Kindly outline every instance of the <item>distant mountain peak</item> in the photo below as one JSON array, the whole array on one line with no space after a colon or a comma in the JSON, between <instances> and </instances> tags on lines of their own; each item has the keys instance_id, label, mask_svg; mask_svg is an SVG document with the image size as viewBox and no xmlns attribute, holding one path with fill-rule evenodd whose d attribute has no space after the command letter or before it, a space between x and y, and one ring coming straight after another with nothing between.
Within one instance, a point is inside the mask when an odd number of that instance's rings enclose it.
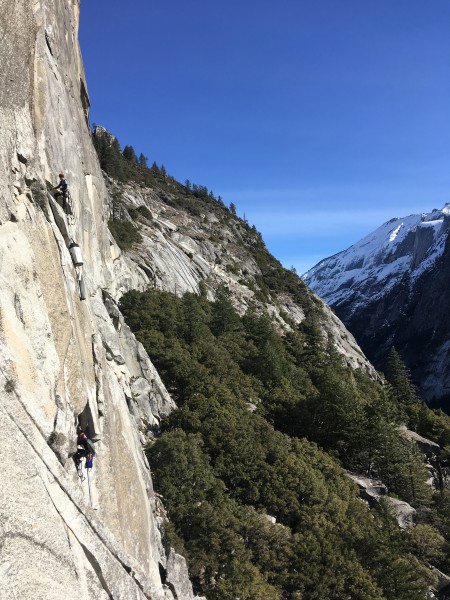
<instances>
[{"instance_id":1,"label":"distant mountain peak","mask_svg":"<svg viewBox=\"0 0 450 600\"><path fill-rule=\"evenodd\" d=\"M383 368L385 354L393 343L401 352L424 398L438 403L450 396L450 380L446 380L450 365L450 355L440 353L440 366L432 367L446 338L447 320L444 299L448 294L450 270L446 267L448 260L448 241L450 226L450 203L446 203L441 209L434 209L429 212L391 219L347 249L323 260L302 276L305 282L334 309L338 316L353 334L365 353L377 368Z\"/></svg>"},{"instance_id":2,"label":"distant mountain peak","mask_svg":"<svg viewBox=\"0 0 450 600\"><path fill-rule=\"evenodd\" d=\"M354 297L352 310L357 310L359 302L366 303L368 298L384 294L386 286L391 286L407 275L413 279L418 278L424 270L430 268L442 255L450 224L450 203L439 210L434 208L430 213L415 214L404 217L391 219L350 247L343 251L323 260L302 276L305 282L330 305L335 306L347 301L350 295Z\"/></svg>"}]
</instances>

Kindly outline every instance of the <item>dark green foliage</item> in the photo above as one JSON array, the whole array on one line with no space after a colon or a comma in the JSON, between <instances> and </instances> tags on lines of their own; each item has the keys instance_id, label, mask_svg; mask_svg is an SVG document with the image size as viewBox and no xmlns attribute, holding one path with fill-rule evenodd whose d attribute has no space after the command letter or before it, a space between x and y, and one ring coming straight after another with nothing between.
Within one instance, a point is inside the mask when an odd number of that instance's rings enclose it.
<instances>
[{"instance_id":1,"label":"dark green foliage","mask_svg":"<svg viewBox=\"0 0 450 600\"><path fill-rule=\"evenodd\" d=\"M435 510L433 514L432 524L436 531L444 537L444 542L441 548L442 550L442 554L437 561L437 565L443 572L450 572L450 489L447 487L433 497L433 503Z\"/></svg>"},{"instance_id":2,"label":"dark green foliage","mask_svg":"<svg viewBox=\"0 0 450 600\"><path fill-rule=\"evenodd\" d=\"M130 218L135 222L139 220L140 214L140 213L136 207L132 206L128 206L127 205L126 210Z\"/></svg>"},{"instance_id":3,"label":"dark green foliage","mask_svg":"<svg viewBox=\"0 0 450 600\"><path fill-rule=\"evenodd\" d=\"M315 304L311 294L310 294L306 285L301 278L291 271L283 267L280 262L271 255L266 248L259 232L253 227L251 228L247 226L248 236L246 242L250 249L252 255L261 271L261 275L254 278L262 292L273 294L288 293L298 305L302 307L309 314L313 312L320 312L319 303Z\"/></svg>"},{"instance_id":4,"label":"dark green foliage","mask_svg":"<svg viewBox=\"0 0 450 600\"><path fill-rule=\"evenodd\" d=\"M240 271L240 269L238 265L233 263L234 264L230 264L230 263L226 265L225 269L228 273L232 273L236 275L239 275Z\"/></svg>"},{"instance_id":5,"label":"dark green foliage","mask_svg":"<svg viewBox=\"0 0 450 600\"><path fill-rule=\"evenodd\" d=\"M131 219L136 222L142 221L142 217L148 221L152 221L153 219L152 215L149 209L144 205L138 207L132 206L126 206L126 211Z\"/></svg>"},{"instance_id":6,"label":"dark green foliage","mask_svg":"<svg viewBox=\"0 0 450 600\"><path fill-rule=\"evenodd\" d=\"M150 211L145 205L142 205L137 208L137 209L140 214L146 219L149 221L153 221L153 217Z\"/></svg>"},{"instance_id":7,"label":"dark green foliage","mask_svg":"<svg viewBox=\"0 0 450 600\"><path fill-rule=\"evenodd\" d=\"M450 417L441 410L430 410L426 404L418 400L415 389L411 381L410 374L398 353L393 346L389 352L386 367L386 377L390 386L389 392L391 397L400 402L402 413L407 420L410 428L416 431L422 436L430 438L438 443L445 448L450 449Z\"/></svg>"},{"instance_id":8,"label":"dark green foliage","mask_svg":"<svg viewBox=\"0 0 450 600\"><path fill-rule=\"evenodd\" d=\"M122 202L121 197L122 199L121 193L117 191L114 191L112 196L111 211L111 217L113 221L118 220L120 219L121 213Z\"/></svg>"},{"instance_id":9,"label":"dark green foliage","mask_svg":"<svg viewBox=\"0 0 450 600\"><path fill-rule=\"evenodd\" d=\"M411 600L423 600L426 596L427 588L434 582L434 577L427 567L416 558L411 552L411 541L407 532L402 532L392 515L388 503L381 502L376 511L377 517L382 525L374 534L373 529L369 534L371 541L363 550L366 558L377 580L383 588L386 598L394 600L398 599Z\"/></svg>"},{"instance_id":10,"label":"dark green foliage","mask_svg":"<svg viewBox=\"0 0 450 600\"><path fill-rule=\"evenodd\" d=\"M233 306L231 299L231 294L228 288L221 286L216 292L216 299L211 308L212 315L211 330L214 335L218 336L224 333L233 331L242 330L242 323Z\"/></svg>"},{"instance_id":11,"label":"dark green foliage","mask_svg":"<svg viewBox=\"0 0 450 600\"><path fill-rule=\"evenodd\" d=\"M127 221L111 220L108 223L109 228L118 246L123 250L129 250L135 243L140 242L141 236L138 230L131 222Z\"/></svg>"},{"instance_id":12,"label":"dark green foliage","mask_svg":"<svg viewBox=\"0 0 450 600\"><path fill-rule=\"evenodd\" d=\"M435 441L450 452L450 416L445 413L441 410L430 410L428 406L422 402L416 402L411 405L408 405L405 410L408 416L411 428L415 430L421 435Z\"/></svg>"},{"instance_id":13,"label":"dark green foliage","mask_svg":"<svg viewBox=\"0 0 450 600\"><path fill-rule=\"evenodd\" d=\"M132 181L148 186L157 186L162 185L166 176L164 166L160 170L155 161L150 169L147 165L148 159L145 155L141 153L138 158L134 149L131 145L126 145L121 152L119 141L101 128L95 128L92 138L94 146L99 157L101 168L114 178L119 181L125 182ZM178 189L183 189L182 185L177 183Z\"/></svg>"},{"instance_id":14,"label":"dark green foliage","mask_svg":"<svg viewBox=\"0 0 450 600\"><path fill-rule=\"evenodd\" d=\"M138 164L138 159L135 151L132 145L129 146L125 146L123 152L123 157L128 161L134 164Z\"/></svg>"},{"instance_id":15,"label":"dark green foliage","mask_svg":"<svg viewBox=\"0 0 450 600\"><path fill-rule=\"evenodd\" d=\"M93 143L99 158L101 168L117 180L122 181L124 176L123 161L119 143L117 139L101 131L102 132L93 135Z\"/></svg>"},{"instance_id":16,"label":"dark green foliage","mask_svg":"<svg viewBox=\"0 0 450 600\"><path fill-rule=\"evenodd\" d=\"M134 221L138 222L143 210L150 211L144 206L137 208L130 206L125 207L122 200L122 196L120 192L116 190L112 193L111 212L111 218L108 222L108 226L118 246L123 250L128 250L136 243L140 241L141 236L137 227L126 218L127 213L130 218Z\"/></svg>"},{"instance_id":17,"label":"dark green foliage","mask_svg":"<svg viewBox=\"0 0 450 600\"><path fill-rule=\"evenodd\" d=\"M174 529L170 535L185 547L197 590L212 600L231 600L235 598L291 600L298 599L423 600L429 581L429 570L419 561L432 557L442 562L442 540L449 522L444 501L439 524L412 537L402 534L386 508L372 514L359 500L356 489L344 474L333 456L350 468L384 478L396 494L418 506L431 503L430 493L424 486L423 460L398 430L403 405L366 376L347 369L331 346L326 347L314 320L282 338L275 331L269 318L252 307L242 319L235 311L227 288L219 288L215 303L208 303L204 285L199 296L187 293L182 299L153 289L143 293L131 292L122 297L121 308L130 327L144 344L180 408L163 421L161 437L147 450L157 488L164 497ZM277 517L276 525L267 520L265 513ZM331 456L326 454L313 443L318 442ZM258 409L250 413L248 402Z\"/></svg>"},{"instance_id":18,"label":"dark green foliage","mask_svg":"<svg viewBox=\"0 0 450 600\"><path fill-rule=\"evenodd\" d=\"M408 531L409 539L409 545L414 552L414 553L421 561L436 564L440 564L445 556L444 549L446 544L445 539L434 527L428 524L418 524L416 527L412 528Z\"/></svg>"},{"instance_id":19,"label":"dark green foliage","mask_svg":"<svg viewBox=\"0 0 450 600\"><path fill-rule=\"evenodd\" d=\"M140 153L138 161L140 166L147 168L148 157L147 157L142 153Z\"/></svg>"},{"instance_id":20,"label":"dark green foliage","mask_svg":"<svg viewBox=\"0 0 450 600\"><path fill-rule=\"evenodd\" d=\"M400 356L394 347L392 347L389 352L385 368L386 377L399 401L406 403L417 401L417 396L414 387L411 382L410 376Z\"/></svg>"},{"instance_id":21,"label":"dark green foliage","mask_svg":"<svg viewBox=\"0 0 450 600\"><path fill-rule=\"evenodd\" d=\"M379 450L377 460L377 472L392 492L414 506L425 505L431 503L431 490L426 483L427 473L423 458L417 447L407 439L397 435L397 432L386 426L385 430L379 437Z\"/></svg>"}]
</instances>

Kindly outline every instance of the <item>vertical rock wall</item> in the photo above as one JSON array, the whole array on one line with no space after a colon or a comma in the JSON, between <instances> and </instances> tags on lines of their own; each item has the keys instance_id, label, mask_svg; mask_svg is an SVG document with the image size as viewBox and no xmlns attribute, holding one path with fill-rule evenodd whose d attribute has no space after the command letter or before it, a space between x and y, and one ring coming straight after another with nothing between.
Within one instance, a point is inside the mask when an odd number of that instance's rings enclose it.
<instances>
[{"instance_id":1,"label":"vertical rock wall","mask_svg":"<svg viewBox=\"0 0 450 600\"><path fill-rule=\"evenodd\" d=\"M0 0L0 369L0 452L3 480L0 490L0 598L43 599L78 598L172 598L176 585L161 582L159 563L167 567L155 525L153 492L149 470L141 447L139 430L153 424L174 406L144 351L124 325L111 298L121 284L114 280L107 221L105 188L89 132L87 87L78 45L79 0ZM94 471L81 483L71 458L76 448L76 426L79 421L98 438ZM62 169L69 181L75 213L69 219L48 192ZM80 244L84 257L84 276L88 299L80 302L78 276L66 247L72 237ZM137 273L126 273L136 288L145 284L145 277Z\"/></svg>"}]
</instances>

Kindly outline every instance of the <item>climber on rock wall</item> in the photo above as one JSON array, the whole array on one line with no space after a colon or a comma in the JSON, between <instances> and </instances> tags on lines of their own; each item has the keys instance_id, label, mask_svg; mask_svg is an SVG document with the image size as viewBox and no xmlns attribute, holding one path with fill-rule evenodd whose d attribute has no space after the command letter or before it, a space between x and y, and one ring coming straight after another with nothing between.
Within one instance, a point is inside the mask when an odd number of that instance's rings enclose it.
<instances>
[{"instance_id":1,"label":"climber on rock wall","mask_svg":"<svg viewBox=\"0 0 450 600\"><path fill-rule=\"evenodd\" d=\"M92 460L95 455L95 451L94 446L92 442L87 436L85 432L81 426L77 426L77 444L78 448L74 456L74 460L77 468L77 471L80 472L82 459L86 457L86 468L92 468Z\"/></svg>"},{"instance_id":2,"label":"climber on rock wall","mask_svg":"<svg viewBox=\"0 0 450 600\"><path fill-rule=\"evenodd\" d=\"M58 185L52 189L57 190L55 194L55 199L62 200L62 207L64 211L68 214L72 214L70 203L70 194L68 188L68 183L63 173L59 174L60 181Z\"/></svg>"}]
</instances>

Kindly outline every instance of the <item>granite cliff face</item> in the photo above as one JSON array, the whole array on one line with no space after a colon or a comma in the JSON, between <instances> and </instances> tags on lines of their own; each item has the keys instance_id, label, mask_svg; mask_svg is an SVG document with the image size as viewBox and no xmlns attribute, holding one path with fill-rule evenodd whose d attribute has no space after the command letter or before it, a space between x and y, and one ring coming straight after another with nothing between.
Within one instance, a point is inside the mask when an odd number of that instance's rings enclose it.
<instances>
[{"instance_id":1,"label":"granite cliff face","mask_svg":"<svg viewBox=\"0 0 450 600\"><path fill-rule=\"evenodd\" d=\"M132 272L123 259L113 257L104 206L106 191L90 136L88 121L89 101L77 39L79 0L42 0L37 2L0 0L1 47L0 52L0 162L0 425L2 432L0 444L4 481L0 493L0 597L45 599L76 598L193 598L182 559L173 554L167 562L157 526L157 508L148 465L142 450L139 430L153 425L174 406L146 354L123 323L114 303L119 288L143 287L147 278L135 267ZM90 479L80 483L71 457L76 449L76 425L78 421L97 437L97 457ZM75 215L68 218L47 192L62 168L70 182ZM80 244L84 258L84 279L87 301L80 301L78 276L67 247L72 238Z\"/></svg>"}]
</instances>

